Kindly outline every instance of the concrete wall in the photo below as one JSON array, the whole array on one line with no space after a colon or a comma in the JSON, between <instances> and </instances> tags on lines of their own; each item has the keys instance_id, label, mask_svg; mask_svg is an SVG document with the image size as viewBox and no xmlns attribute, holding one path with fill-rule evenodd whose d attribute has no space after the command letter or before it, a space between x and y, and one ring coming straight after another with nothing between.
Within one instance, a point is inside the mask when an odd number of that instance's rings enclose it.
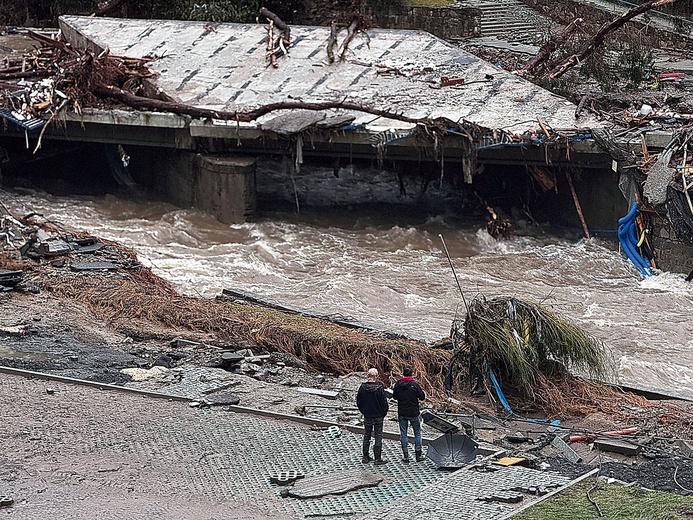
<instances>
[{"instance_id":1,"label":"concrete wall","mask_svg":"<svg viewBox=\"0 0 693 520\"><path fill-rule=\"evenodd\" d=\"M450 7L407 6L403 0L362 0L357 8L350 0L304 0L304 13L297 21L302 24L311 25L328 25L334 20L345 24L353 13L359 11L367 13L380 28L424 30L444 39L463 38L481 35L480 22L482 14L480 9L467 6L459 6L450 0Z\"/></svg>"},{"instance_id":2,"label":"concrete wall","mask_svg":"<svg viewBox=\"0 0 693 520\"><path fill-rule=\"evenodd\" d=\"M683 243L677 239L673 232L667 227L663 227L658 230L658 236L653 238L652 244L656 252L657 267L665 271L683 273L687 274L693 270L693 246Z\"/></svg>"},{"instance_id":3,"label":"concrete wall","mask_svg":"<svg viewBox=\"0 0 693 520\"><path fill-rule=\"evenodd\" d=\"M241 223L250 219L254 216L256 208L256 182L255 178L256 158L244 156L222 155L210 155L198 154L195 161L196 165L196 181L193 206L214 216L222 223Z\"/></svg>"},{"instance_id":4,"label":"concrete wall","mask_svg":"<svg viewBox=\"0 0 693 520\"><path fill-rule=\"evenodd\" d=\"M223 223L242 223L254 216L256 208L256 183L255 178L256 158L229 154L201 154L184 150L148 147L126 147L125 151L131 156L129 168L135 181L146 189L151 195L183 208L194 207L210 214Z\"/></svg>"}]
</instances>

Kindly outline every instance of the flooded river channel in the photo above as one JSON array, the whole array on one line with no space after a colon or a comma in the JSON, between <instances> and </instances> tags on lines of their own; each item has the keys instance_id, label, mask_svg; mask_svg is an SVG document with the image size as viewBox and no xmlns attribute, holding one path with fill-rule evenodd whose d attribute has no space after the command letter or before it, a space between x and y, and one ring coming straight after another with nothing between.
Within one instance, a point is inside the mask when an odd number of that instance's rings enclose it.
<instances>
[{"instance_id":1,"label":"flooded river channel","mask_svg":"<svg viewBox=\"0 0 693 520\"><path fill-rule=\"evenodd\" d=\"M262 214L255 223L226 226L201 213L156 202L133 202L112 197L66 198L27 193L8 200L8 207L19 216L34 210L52 220L134 248L142 262L185 294L215 297L225 288L252 292L270 300L324 314L339 314L369 326L432 342L447 336L456 312L463 313L462 302L438 234L445 238L466 298L512 296L544 303L605 342L615 357L620 384L693 399L693 283L685 282L684 275L666 273L644 280L619 252L614 238L585 240L548 234L517 236L508 242L496 242L485 232L483 220L472 222L450 217L415 217L389 211L362 211L358 208Z\"/></svg>"}]
</instances>

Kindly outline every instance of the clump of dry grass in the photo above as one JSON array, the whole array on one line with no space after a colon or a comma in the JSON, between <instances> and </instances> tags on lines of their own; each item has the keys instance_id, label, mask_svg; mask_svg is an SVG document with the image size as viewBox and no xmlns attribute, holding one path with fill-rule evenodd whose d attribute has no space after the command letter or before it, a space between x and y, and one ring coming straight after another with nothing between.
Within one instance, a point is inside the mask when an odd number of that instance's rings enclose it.
<instances>
[{"instance_id":1,"label":"clump of dry grass","mask_svg":"<svg viewBox=\"0 0 693 520\"><path fill-rule=\"evenodd\" d=\"M404 366L412 366L424 390L434 399L443 399L442 377L450 357L450 352L431 348L422 343L405 339L389 339L368 331L349 329L324 320L239 303L178 295L171 285L152 274L149 269L141 267L130 271L126 274L107 275L100 273L96 276L53 273L49 276L38 277L35 281L42 289L58 296L74 299L86 305L98 316L113 325L141 320L158 323L169 327L213 334L224 342L243 341L255 343L271 351L280 351L292 354L307 362L316 370L341 375L353 372L363 372L374 366L394 380Z\"/></svg>"},{"instance_id":2,"label":"clump of dry grass","mask_svg":"<svg viewBox=\"0 0 693 520\"><path fill-rule=\"evenodd\" d=\"M20 270L23 268L24 264L23 260L13 251L0 251L0 269L13 270Z\"/></svg>"}]
</instances>

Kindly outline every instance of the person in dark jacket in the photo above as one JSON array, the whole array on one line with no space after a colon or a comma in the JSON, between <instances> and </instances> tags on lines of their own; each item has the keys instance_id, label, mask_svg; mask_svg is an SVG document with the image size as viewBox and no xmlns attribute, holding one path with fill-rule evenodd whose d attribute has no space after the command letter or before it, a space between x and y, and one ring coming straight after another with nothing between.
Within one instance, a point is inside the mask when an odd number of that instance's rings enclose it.
<instances>
[{"instance_id":1,"label":"person in dark jacket","mask_svg":"<svg viewBox=\"0 0 693 520\"><path fill-rule=\"evenodd\" d=\"M419 401L425 400L425 394L418 383L413 378L413 369L408 367L403 369L403 377L394 385L393 396L398 404L398 417L400 429L400 439L403 452L403 461L407 463L410 461L408 450L408 436L407 438L408 425L411 424L414 433L415 441L415 451L416 461L419 462L423 460L421 426L419 416L420 412L419 405Z\"/></svg>"},{"instance_id":2,"label":"person in dark jacket","mask_svg":"<svg viewBox=\"0 0 693 520\"><path fill-rule=\"evenodd\" d=\"M382 448L383 428L384 418L388 412L389 406L385 394L383 384L377 381L378 375L378 371L375 367L368 370L368 382L362 383L359 388L356 399L358 408L364 417L363 457L362 462L367 463L372 460L369 453L371 435L374 434L375 439L373 451L375 464L383 464L388 461L382 459Z\"/></svg>"}]
</instances>

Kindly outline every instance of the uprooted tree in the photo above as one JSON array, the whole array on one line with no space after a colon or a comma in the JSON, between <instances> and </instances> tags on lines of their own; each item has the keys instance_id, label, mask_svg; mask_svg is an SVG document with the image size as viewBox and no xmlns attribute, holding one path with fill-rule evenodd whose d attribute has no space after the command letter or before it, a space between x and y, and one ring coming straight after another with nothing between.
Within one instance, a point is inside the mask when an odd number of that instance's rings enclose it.
<instances>
[{"instance_id":1,"label":"uprooted tree","mask_svg":"<svg viewBox=\"0 0 693 520\"><path fill-rule=\"evenodd\" d=\"M492 373L508 388L526 398L536 399L535 390L542 377L561 376L571 370L577 370L592 376L602 378L608 375L609 365L603 344L574 325L562 319L552 312L535 303L515 298L496 298L488 300L478 296L470 303L461 331L457 323L457 329L453 334L457 349L457 356L468 361L470 381L477 389L489 391L489 378Z\"/></svg>"}]
</instances>

